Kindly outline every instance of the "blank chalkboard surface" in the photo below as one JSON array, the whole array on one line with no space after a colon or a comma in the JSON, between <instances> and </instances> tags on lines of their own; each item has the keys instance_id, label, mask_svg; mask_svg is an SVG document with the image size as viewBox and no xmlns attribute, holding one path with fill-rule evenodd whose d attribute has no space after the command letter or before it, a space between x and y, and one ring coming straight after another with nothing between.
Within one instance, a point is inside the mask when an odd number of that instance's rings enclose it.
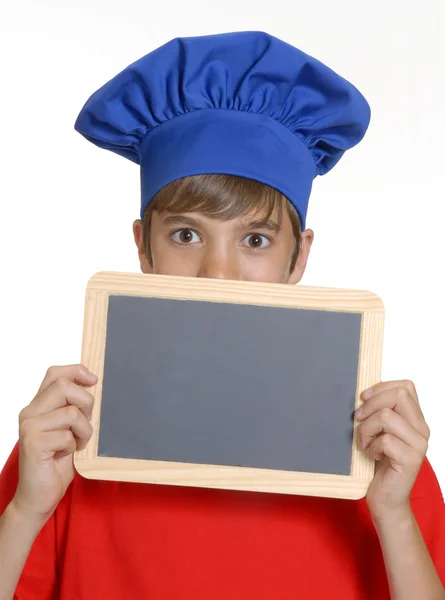
<instances>
[{"instance_id":1,"label":"blank chalkboard surface","mask_svg":"<svg viewBox=\"0 0 445 600\"><path fill-rule=\"evenodd\" d=\"M100 377L94 390L93 437L85 450L76 454L75 466L82 475L93 478L351 498L363 497L373 476L374 464L367 453L357 448L353 415L361 391L380 380L383 321L383 307L379 298L370 292L163 276L102 273L91 278L87 290L82 362Z\"/></svg>"}]
</instances>

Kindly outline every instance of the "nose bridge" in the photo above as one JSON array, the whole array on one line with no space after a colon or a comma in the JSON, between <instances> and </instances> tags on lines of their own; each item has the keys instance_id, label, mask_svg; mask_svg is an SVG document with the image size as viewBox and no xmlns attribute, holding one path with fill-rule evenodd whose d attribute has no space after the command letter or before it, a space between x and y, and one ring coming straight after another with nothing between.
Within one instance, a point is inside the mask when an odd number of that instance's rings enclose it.
<instances>
[{"instance_id":1,"label":"nose bridge","mask_svg":"<svg viewBox=\"0 0 445 600\"><path fill-rule=\"evenodd\" d=\"M201 277L219 279L230 279L235 280L239 279L239 268L236 250L230 246L232 245L221 242L213 244L207 248L203 258L198 276Z\"/></svg>"}]
</instances>

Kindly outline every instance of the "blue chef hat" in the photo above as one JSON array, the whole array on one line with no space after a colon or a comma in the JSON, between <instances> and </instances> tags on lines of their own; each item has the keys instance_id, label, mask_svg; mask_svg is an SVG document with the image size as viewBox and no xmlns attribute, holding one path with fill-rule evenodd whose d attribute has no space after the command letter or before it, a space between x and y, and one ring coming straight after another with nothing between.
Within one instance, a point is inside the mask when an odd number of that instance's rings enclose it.
<instances>
[{"instance_id":1,"label":"blue chef hat","mask_svg":"<svg viewBox=\"0 0 445 600\"><path fill-rule=\"evenodd\" d=\"M93 94L82 108L75 125L75 129L96 145L113 151L141 165L141 218L148 203L163 186L177 179L191 175L221 173L253 179L277 189L296 207L304 230L308 202L313 179L334 167L345 151L358 143L364 135L369 124L370 110L366 101L356 88L319 61L273 36L262 32L242 32L173 39L129 66Z\"/></svg>"}]
</instances>

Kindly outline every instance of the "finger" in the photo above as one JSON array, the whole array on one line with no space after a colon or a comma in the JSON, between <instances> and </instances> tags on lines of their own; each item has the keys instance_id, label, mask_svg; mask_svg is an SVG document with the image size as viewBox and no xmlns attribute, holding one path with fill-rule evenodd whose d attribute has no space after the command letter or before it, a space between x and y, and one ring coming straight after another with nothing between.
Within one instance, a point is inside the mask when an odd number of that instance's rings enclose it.
<instances>
[{"instance_id":1,"label":"finger","mask_svg":"<svg viewBox=\"0 0 445 600\"><path fill-rule=\"evenodd\" d=\"M59 366L51 366L48 370L36 395L37 396L45 390L57 380L57 379L64 378L84 386L89 386L94 385L97 381L97 376L89 371L84 365L78 364L73 365Z\"/></svg>"},{"instance_id":2,"label":"finger","mask_svg":"<svg viewBox=\"0 0 445 600\"><path fill-rule=\"evenodd\" d=\"M22 426L22 436L33 435L37 435L44 432L70 429L74 436L80 443L83 449L86 445L91 437L92 431L92 426L82 412L76 406L70 405L50 412L33 419L26 421Z\"/></svg>"},{"instance_id":3,"label":"finger","mask_svg":"<svg viewBox=\"0 0 445 600\"><path fill-rule=\"evenodd\" d=\"M419 403L417 391L415 386L413 382L409 380L395 380L397 381L381 382L376 384L367 390L364 390L361 395L361 398L364 400L368 399L374 395L383 392L395 389L396 388L405 387L416 403L420 406Z\"/></svg>"},{"instance_id":4,"label":"finger","mask_svg":"<svg viewBox=\"0 0 445 600\"><path fill-rule=\"evenodd\" d=\"M59 430L57 431L45 432L41 434L39 442L42 453L46 455L49 458L53 458L56 453L58 458L63 458L63 457L74 453L78 448L78 443L72 432L69 430Z\"/></svg>"},{"instance_id":5,"label":"finger","mask_svg":"<svg viewBox=\"0 0 445 600\"><path fill-rule=\"evenodd\" d=\"M404 418L392 410L387 408L383 408L360 423L360 428L361 448L364 449L370 445L376 437L382 434L390 434L401 440L404 443L420 452L426 451L426 441L417 430Z\"/></svg>"},{"instance_id":6,"label":"finger","mask_svg":"<svg viewBox=\"0 0 445 600\"><path fill-rule=\"evenodd\" d=\"M373 414L385 408L391 409L401 416L420 432L419 433L428 440L430 432L419 406L410 394L406 387L402 386L388 389L374 395L370 399L366 400L360 408L356 412L356 417L361 421L368 418Z\"/></svg>"},{"instance_id":7,"label":"finger","mask_svg":"<svg viewBox=\"0 0 445 600\"><path fill-rule=\"evenodd\" d=\"M39 395L20 413L19 422L47 413L67 405L68 404L76 407L89 419L91 415L93 400L93 396L84 388L65 378L60 378L55 381L43 392Z\"/></svg>"},{"instance_id":8,"label":"finger","mask_svg":"<svg viewBox=\"0 0 445 600\"><path fill-rule=\"evenodd\" d=\"M370 445L370 450L376 460L378 461L382 460L386 457L390 460L394 468L398 468L403 469L407 468L419 469L424 459L424 456L406 445L399 439L389 434L383 434L375 439L375 441Z\"/></svg>"}]
</instances>

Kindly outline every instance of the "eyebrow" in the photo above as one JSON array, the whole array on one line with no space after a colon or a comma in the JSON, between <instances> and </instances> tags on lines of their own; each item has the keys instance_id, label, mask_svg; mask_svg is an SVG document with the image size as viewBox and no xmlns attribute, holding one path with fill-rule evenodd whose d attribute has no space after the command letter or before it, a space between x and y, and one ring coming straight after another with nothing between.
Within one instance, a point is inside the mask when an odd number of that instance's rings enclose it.
<instances>
[{"instance_id":1,"label":"eyebrow","mask_svg":"<svg viewBox=\"0 0 445 600\"><path fill-rule=\"evenodd\" d=\"M277 222L270 219L259 219L261 220L245 221L240 221L240 229L249 229L247 230L263 229L274 233L278 233L282 226ZM180 224L197 227L200 225L199 221L189 216L183 215L168 215L163 218L164 225L172 223L176 224Z\"/></svg>"},{"instance_id":2,"label":"eyebrow","mask_svg":"<svg viewBox=\"0 0 445 600\"><path fill-rule=\"evenodd\" d=\"M173 223L178 224L182 224L194 226L199 226L199 222L197 220L187 216L183 215L172 215L164 217L163 222L166 224Z\"/></svg>"},{"instance_id":3,"label":"eyebrow","mask_svg":"<svg viewBox=\"0 0 445 600\"><path fill-rule=\"evenodd\" d=\"M281 229L281 225L277 222L271 219L267 220L257 220L245 222L242 222L242 228L253 230L258 229L264 229L274 233L278 233Z\"/></svg>"}]
</instances>

